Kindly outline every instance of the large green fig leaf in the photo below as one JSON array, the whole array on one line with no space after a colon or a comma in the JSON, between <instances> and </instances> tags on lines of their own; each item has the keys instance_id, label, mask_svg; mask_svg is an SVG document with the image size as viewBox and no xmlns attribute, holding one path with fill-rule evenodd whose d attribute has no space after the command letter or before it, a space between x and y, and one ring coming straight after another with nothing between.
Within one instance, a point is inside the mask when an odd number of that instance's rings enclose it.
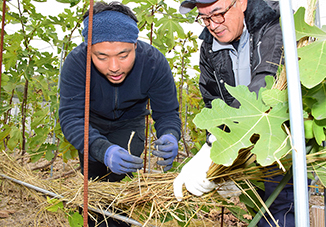
<instances>
[{"instance_id":1,"label":"large green fig leaf","mask_svg":"<svg viewBox=\"0 0 326 227\"><path fill-rule=\"evenodd\" d=\"M326 119L326 83L321 83L312 89L308 90L308 91L305 89L302 90L306 92L305 95L304 93L305 97L310 97L317 101L313 104L311 109L311 113L313 117L317 120L321 120Z\"/></svg>"},{"instance_id":2,"label":"large green fig leaf","mask_svg":"<svg viewBox=\"0 0 326 227\"><path fill-rule=\"evenodd\" d=\"M295 24L296 35L296 39L299 40L304 37L312 37L316 39L315 41L308 45L301 48L298 48L299 66L301 82L305 87L310 88L314 87L320 83L325 79L326 63L326 32L325 32L317 27L308 25L304 20L305 9L302 7L297 10L294 16Z\"/></svg>"},{"instance_id":3,"label":"large green fig leaf","mask_svg":"<svg viewBox=\"0 0 326 227\"><path fill-rule=\"evenodd\" d=\"M288 96L287 89L282 91L277 89L269 89L263 92L262 93L262 98L265 104L269 106L274 106L280 103L286 102L288 100Z\"/></svg>"},{"instance_id":4,"label":"large green fig leaf","mask_svg":"<svg viewBox=\"0 0 326 227\"><path fill-rule=\"evenodd\" d=\"M206 129L214 135L217 139L213 144L211 151L211 158L214 163L230 166L236 158L240 149L254 146L251 152L256 154L256 159L263 167L272 164L275 160L280 158L291 149L287 139L287 135L282 128L282 124L289 119L287 110L288 108L287 103L279 103L272 108L264 104L261 98L261 93L257 100L255 92L251 93L246 86L241 86L233 87L226 85L226 87L232 96L236 98L241 104L239 109L230 107L226 103L219 99L213 100L211 109L205 108L195 117L194 122L196 126L202 129ZM216 126L226 125L230 130L230 132L225 132ZM253 137L259 137L258 141L253 141Z\"/></svg>"}]
</instances>

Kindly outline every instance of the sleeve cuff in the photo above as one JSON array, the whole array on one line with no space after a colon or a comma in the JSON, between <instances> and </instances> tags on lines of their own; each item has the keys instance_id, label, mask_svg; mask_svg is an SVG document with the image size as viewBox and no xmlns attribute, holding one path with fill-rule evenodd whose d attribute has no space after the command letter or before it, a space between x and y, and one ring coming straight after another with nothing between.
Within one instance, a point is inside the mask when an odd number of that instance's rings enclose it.
<instances>
[{"instance_id":1,"label":"sleeve cuff","mask_svg":"<svg viewBox=\"0 0 326 227\"><path fill-rule=\"evenodd\" d=\"M107 149L112 145L113 145L110 141L100 138L98 139L97 139L91 144L89 153L91 154L89 155L98 161L104 163L104 157Z\"/></svg>"},{"instance_id":2,"label":"sleeve cuff","mask_svg":"<svg viewBox=\"0 0 326 227\"><path fill-rule=\"evenodd\" d=\"M177 140L178 142L180 139L180 133L179 133L176 131L172 129L168 130L166 130L162 135L168 134L172 134L174 137L175 135L175 137Z\"/></svg>"}]
</instances>

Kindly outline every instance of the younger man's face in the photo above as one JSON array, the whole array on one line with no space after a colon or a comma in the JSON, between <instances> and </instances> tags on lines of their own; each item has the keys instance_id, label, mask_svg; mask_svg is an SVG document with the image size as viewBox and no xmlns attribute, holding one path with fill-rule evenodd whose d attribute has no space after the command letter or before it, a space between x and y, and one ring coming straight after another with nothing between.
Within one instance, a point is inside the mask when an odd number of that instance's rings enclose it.
<instances>
[{"instance_id":1,"label":"younger man's face","mask_svg":"<svg viewBox=\"0 0 326 227\"><path fill-rule=\"evenodd\" d=\"M133 67L135 61L137 44L136 43L116 42L103 42L97 43L92 45L91 50L91 57L94 64L98 71L104 75L111 83L116 84L122 83L125 79Z\"/></svg>"}]
</instances>

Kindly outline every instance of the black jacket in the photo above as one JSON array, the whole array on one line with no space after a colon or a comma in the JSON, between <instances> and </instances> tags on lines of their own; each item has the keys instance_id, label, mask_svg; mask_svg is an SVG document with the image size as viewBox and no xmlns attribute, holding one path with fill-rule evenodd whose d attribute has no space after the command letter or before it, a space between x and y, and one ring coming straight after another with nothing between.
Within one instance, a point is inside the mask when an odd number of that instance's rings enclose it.
<instances>
[{"instance_id":1,"label":"black jacket","mask_svg":"<svg viewBox=\"0 0 326 227\"><path fill-rule=\"evenodd\" d=\"M250 35L250 57L251 81L248 86L249 90L258 93L260 88L266 86L265 80L265 76L270 75L275 75L282 58L283 48L281 28L279 22L279 7L278 2L258 0L248 0L247 10L245 12L245 20L248 31ZM199 83L200 90L206 107L211 108L211 100L218 98L224 99L227 104L234 107L238 107L239 103L228 92L225 87L225 83L235 87L235 81L232 69L232 61L229 55L229 50L222 50L214 52L212 50L213 37L206 27L198 38L203 39L200 54L200 67L201 73ZM216 76L215 79L214 72Z\"/></svg>"}]
</instances>

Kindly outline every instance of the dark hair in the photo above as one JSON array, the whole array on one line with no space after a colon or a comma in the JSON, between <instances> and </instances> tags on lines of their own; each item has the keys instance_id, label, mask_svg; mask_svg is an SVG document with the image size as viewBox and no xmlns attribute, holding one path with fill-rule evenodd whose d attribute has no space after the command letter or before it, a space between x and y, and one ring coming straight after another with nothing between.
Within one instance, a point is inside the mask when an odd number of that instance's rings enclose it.
<instances>
[{"instance_id":1,"label":"dark hair","mask_svg":"<svg viewBox=\"0 0 326 227\"><path fill-rule=\"evenodd\" d=\"M110 11L117 11L122 13L128 16L133 19L136 23L138 22L137 18L134 13L133 13L129 7L124 5L119 2L114 2L116 1L112 2L111 2L108 4L104 2L96 2L93 6L93 14L96 14L107 10ZM89 14L89 10L87 10L87 11L83 16L83 21Z\"/></svg>"}]
</instances>

